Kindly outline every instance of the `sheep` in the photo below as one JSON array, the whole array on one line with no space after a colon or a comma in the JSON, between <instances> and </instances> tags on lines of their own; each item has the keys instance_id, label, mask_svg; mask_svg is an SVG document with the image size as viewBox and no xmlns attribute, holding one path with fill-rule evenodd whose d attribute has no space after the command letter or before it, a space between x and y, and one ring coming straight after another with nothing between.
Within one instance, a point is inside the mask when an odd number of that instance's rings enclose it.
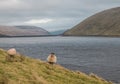
<instances>
[{"instance_id":1,"label":"sheep","mask_svg":"<svg viewBox=\"0 0 120 84\"><path fill-rule=\"evenodd\" d=\"M9 49L7 52L9 55L16 55L16 49L14 48Z\"/></svg>"},{"instance_id":2,"label":"sheep","mask_svg":"<svg viewBox=\"0 0 120 84\"><path fill-rule=\"evenodd\" d=\"M12 48L8 50L7 53L8 55L6 57L6 61L11 62L21 62L25 60L25 57L18 53L15 48Z\"/></svg>"},{"instance_id":3,"label":"sheep","mask_svg":"<svg viewBox=\"0 0 120 84\"><path fill-rule=\"evenodd\" d=\"M8 56L7 54L6 59L8 61L14 61L14 58L17 53L15 48L12 48L8 50L7 52Z\"/></svg>"},{"instance_id":4,"label":"sheep","mask_svg":"<svg viewBox=\"0 0 120 84\"><path fill-rule=\"evenodd\" d=\"M53 65L54 64L57 62L57 56L56 58L55 53L51 53L47 58L48 63Z\"/></svg>"}]
</instances>

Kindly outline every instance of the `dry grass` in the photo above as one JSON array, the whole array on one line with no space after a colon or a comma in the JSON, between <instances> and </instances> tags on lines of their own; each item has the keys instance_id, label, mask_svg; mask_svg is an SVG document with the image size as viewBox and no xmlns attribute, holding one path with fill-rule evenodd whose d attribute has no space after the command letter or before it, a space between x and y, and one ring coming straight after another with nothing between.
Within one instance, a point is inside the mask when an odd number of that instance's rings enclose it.
<instances>
[{"instance_id":1,"label":"dry grass","mask_svg":"<svg viewBox=\"0 0 120 84\"><path fill-rule=\"evenodd\" d=\"M81 72L76 72L66 69L63 67L59 65L53 65L53 66L47 63L40 60L32 59L33 58L24 57L24 61L20 62L7 62L5 59L7 55L6 51L1 49L0 50L0 84L112 84L111 82L107 82L107 81L102 79L95 75L94 77L93 74L89 76Z\"/></svg>"},{"instance_id":2,"label":"dry grass","mask_svg":"<svg viewBox=\"0 0 120 84\"><path fill-rule=\"evenodd\" d=\"M65 34L62 35L71 36L116 36L114 37L119 36L120 38L120 18L119 20L120 16L120 7L116 7L116 8L109 9L98 13L93 15L94 16L89 17L81 22L77 25L75 26L71 29L63 33Z\"/></svg>"}]
</instances>

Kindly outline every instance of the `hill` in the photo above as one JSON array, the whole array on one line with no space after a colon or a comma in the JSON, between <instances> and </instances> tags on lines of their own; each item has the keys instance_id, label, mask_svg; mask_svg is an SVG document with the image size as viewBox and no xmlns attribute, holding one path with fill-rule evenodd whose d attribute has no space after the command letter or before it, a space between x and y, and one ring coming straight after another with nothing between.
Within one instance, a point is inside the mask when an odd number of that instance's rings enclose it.
<instances>
[{"instance_id":1,"label":"hill","mask_svg":"<svg viewBox=\"0 0 120 84\"><path fill-rule=\"evenodd\" d=\"M61 35L67 30L64 29L62 30L58 30L50 32L52 36L53 35Z\"/></svg>"},{"instance_id":2,"label":"hill","mask_svg":"<svg viewBox=\"0 0 120 84\"><path fill-rule=\"evenodd\" d=\"M120 18L119 20L120 16L120 7L116 7L118 8L114 8L106 10L105 10L90 17L86 19L82 22L77 25L71 29L63 33L65 34L62 35L73 36L79 36L86 35L101 36L120 36Z\"/></svg>"},{"instance_id":3,"label":"hill","mask_svg":"<svg viewBox=\"0 0 120 84\"><path fill-rule=\"evenodd\" d=\"M0 34L1 38L3 36L36 36L45 35L49 35L49 33L45 30L39 27L31 26L0 26Z\"/></svg>"},{"instance_id":4,"label":"hill","mask_svg":"<svg viewBox=\"0 0 120 84\"><path fill-rule=\"evenodd\" d=\"M77 72L69 70L59 65L55 64L56 65L51 65L43 61L36 59L25 57L24 56L19 54L15 55L15 57L21 57L25 59L21 62L9 62L5 60L7 55L8 55L5 50L1 49L0 50L0 84L113 84L110 82L108 82L101 78L93 74L89 75L87 75L81 72Z\"/></svg>"}]
</instances>

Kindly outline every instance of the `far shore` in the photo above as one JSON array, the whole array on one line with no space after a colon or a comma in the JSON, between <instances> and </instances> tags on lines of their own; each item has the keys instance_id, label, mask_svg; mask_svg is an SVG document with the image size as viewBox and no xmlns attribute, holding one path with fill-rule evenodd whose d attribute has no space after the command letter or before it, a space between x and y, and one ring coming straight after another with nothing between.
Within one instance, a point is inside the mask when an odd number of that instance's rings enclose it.
<instances>
[{"instance_id":1,"label":"far shore","mask_svg":"<svg viewBox=\"0 0 120 84\"><path fill-rule=\"evenodd\" d=\"M81 36L75 35L30 35L28 36L0 36L0 38L8 38L21 37L51 37L56 36L69 37L118 37L119 39L120 35L79 35Z\"/></svg>"},{"instance_id":2,"label":"far shore","mask_svg":"<svg viewBox=\"0 0 120 84\"><path fill-rule=\"evenodd\" d=\"M30 35L28 36L0 36L0 38L8 38L21 37L47 37L56 36L60 36L58 35Z\"/></svg>"},{"instance_id":3,"label":"far shore","mask_svg":"<svg viewBox=\"0 0 120 84\"><path fill-rule=\"evenodd\" d=\"M75 35L63 35L61 36L68 37L120 37L120 35L79 35L81 36Z\"/></svg>"}]
</instances>

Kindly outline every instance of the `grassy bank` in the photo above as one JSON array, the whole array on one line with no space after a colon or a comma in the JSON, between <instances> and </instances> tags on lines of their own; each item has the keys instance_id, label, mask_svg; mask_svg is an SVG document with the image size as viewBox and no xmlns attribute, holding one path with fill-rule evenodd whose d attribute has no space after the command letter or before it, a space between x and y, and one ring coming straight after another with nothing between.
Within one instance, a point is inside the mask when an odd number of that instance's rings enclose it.
<instances>
[{"instance_id":1,"label":"grassy bank","mask_svg":"<svg viewBox=\"0 0 120 84\"><path fill-rule=\"evenodd\" d=\"M112 83L105 80L93 74L87 75L81 72L75 71L77 72L69 70L59 65L53 65L53 66L43 61L27 57L22 56L24 60L21 62L8 62L5 60L7 55L6 51L2 49L0 49L0 84L112 84ZM17 54L17 55L15 56L19 58L22 55Z\"/></svg>"}]
</instances>

